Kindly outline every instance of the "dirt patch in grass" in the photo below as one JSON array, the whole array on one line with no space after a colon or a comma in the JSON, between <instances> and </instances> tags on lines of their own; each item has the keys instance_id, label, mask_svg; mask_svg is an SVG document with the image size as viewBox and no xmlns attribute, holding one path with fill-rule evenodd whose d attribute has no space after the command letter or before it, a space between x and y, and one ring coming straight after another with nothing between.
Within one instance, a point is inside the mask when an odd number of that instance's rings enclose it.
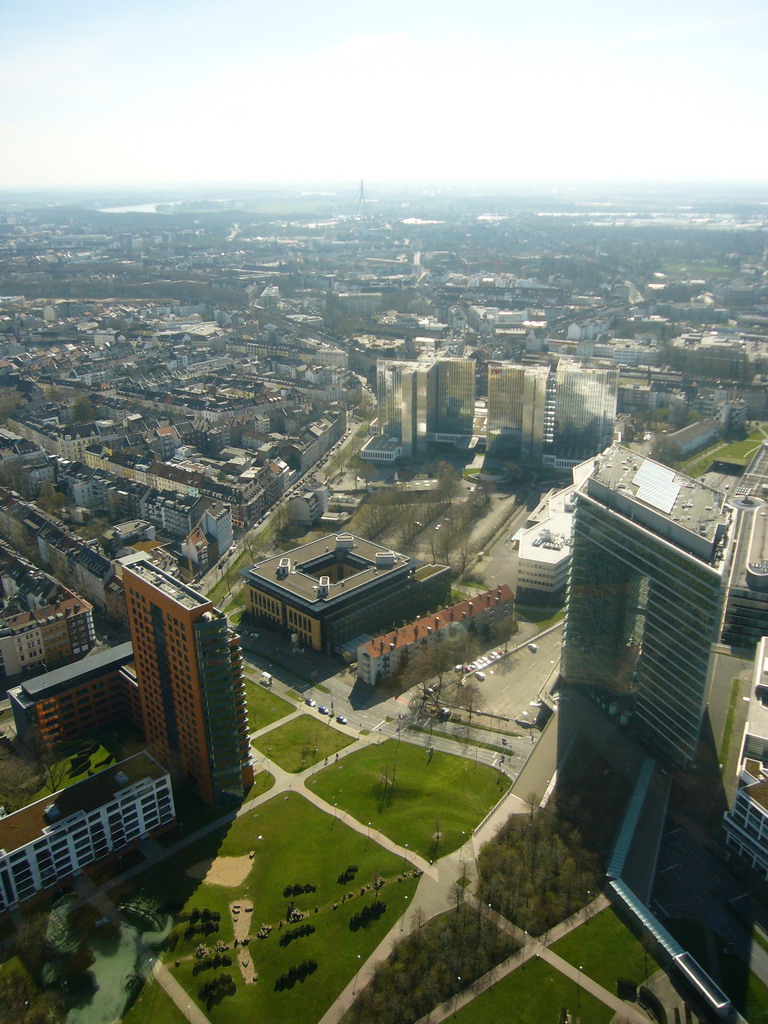
<instances>
[{"instance_id":1,"label":"dirt patch in grass","mask_svg":"<svg viewBox=\"0 0 768 1024\"><path fill-rule=\"evenodd\" d=\"M248 948L243 945L250 934L252 924L253 902L247 898L237 902L233 902L229 908L232 919L235 944L242 945L237 954L237 961L241 974L246 985L254 985L258 978L253 961L253 957Z\"/></svg>"},{"instance_id":2,"label":"dirt patch in grass","mask_svg":"<svg viewBox=\"0 0 768 1024\"><path fill-rule=\"evenodd\" d=\"M253 865L252 859L247 855L240 857L217 857L212 862L205 860L198 862L187 869L187 875L192 878L199 879L206 884L233 887L243 885Z\"/></svg>"}]
</instances>

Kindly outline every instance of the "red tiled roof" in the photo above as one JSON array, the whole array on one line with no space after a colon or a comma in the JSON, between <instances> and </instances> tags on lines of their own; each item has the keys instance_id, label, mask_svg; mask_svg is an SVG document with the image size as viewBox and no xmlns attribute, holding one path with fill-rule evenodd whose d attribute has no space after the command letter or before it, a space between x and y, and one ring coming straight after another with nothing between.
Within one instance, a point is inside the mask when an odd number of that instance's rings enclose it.
<instances>
[{"instance_id":1,"label":"red tiled roof","mask_svg":"<svg viewBox=\"0 0 768 1024\"><path fill-rule=\"evenodd\" d=\"M371 657L377 657L386 652L408 646L416 641L434 634L454 622L460 623L488 610L495 605L513 600L513 592L506 583L467 600L428 616L423 617L408 625L376 638L366 645L366 649Z\"/></svg>"}]
</instances>

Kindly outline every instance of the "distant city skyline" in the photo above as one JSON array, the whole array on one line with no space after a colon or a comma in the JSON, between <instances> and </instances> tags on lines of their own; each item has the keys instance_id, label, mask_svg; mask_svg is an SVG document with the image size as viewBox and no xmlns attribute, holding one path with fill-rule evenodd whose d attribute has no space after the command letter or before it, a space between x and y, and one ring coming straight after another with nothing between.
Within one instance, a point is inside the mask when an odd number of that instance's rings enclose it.
<instances>
[{"instance_id":1,"label":"distant city skyline","mask_svg":"<svg viewBox=\"0 0 768 1024\"><path fill-rule=\"evenodd\" d=\"M764 182L768 160L765 109L768 75L764 58L768 12L757 0L737 0L729 5L685 0L673 6L654 0L626 9L603 0L576 5L557 0L536 4L483 0L470 5L394 0L384 8L338 0L320 6L301 0L280 6L234 0L215 6L201 1L107 5L85 0L63 5L47 0L33 0L25 5L5 4L0 23L6 47L0 75L0 131L4 140L0 188L119 187L200 183L243 184L306 181L469 181Z\"/></svg>"}]
</instances>

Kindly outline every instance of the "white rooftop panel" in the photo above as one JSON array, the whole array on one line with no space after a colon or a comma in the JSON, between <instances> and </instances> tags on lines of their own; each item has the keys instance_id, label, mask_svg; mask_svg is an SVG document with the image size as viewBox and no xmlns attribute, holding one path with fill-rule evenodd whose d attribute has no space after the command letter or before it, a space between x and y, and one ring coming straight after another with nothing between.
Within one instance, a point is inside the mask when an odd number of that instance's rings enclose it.
<instances>
[{"instance_id":1,"label":"white rooftop panel","mask_svg":"<svg viewBox=\"0 0 768 1024\"><path fill-rule=\"evenodd\" d=\"M633 483L638 487L637 498L667 514L671 512L682 486L675 480L675 472L667 468L651 462L644 462L640 469L634 478Z\"/></svg>"}]
</instances>

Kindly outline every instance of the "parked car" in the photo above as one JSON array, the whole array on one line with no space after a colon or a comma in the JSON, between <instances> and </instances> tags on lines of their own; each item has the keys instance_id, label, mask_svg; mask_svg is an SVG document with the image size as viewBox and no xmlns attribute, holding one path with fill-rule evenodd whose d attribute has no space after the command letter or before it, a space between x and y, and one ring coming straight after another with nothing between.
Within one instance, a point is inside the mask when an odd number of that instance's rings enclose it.
<instances>
[{"instance_id":1,"label":"parked car","mask_svg":"<svg viewBox=\"0 0 768 1024\"><path fill-rule=\"evenodd\" d=\"M321 715L325 715L326 716L330 715L330 711L326 706L322 705L318 707L318 711Z\"/></svg>"},{"instance_id":2,"label":"parked car","mask_svg":"<svg viewBox=\"0 0 768 1024\"><path fill-rule=\"evenodd\" d=\"M305 699L305 701L306 705L310 707L316 707L316 701L310 697L309 697Z\"/></svg>"},{"instance_id":3,"label":"parked car","mask_svg":"<svg viewBox=\"0 0 768 1024\"><path fill-rule=\"evenodd\" d=\"M336 720L339 724L346 725L348 724L348 720L345 716L340 714L336 716Z\"/></svg>"}]
</instances>

